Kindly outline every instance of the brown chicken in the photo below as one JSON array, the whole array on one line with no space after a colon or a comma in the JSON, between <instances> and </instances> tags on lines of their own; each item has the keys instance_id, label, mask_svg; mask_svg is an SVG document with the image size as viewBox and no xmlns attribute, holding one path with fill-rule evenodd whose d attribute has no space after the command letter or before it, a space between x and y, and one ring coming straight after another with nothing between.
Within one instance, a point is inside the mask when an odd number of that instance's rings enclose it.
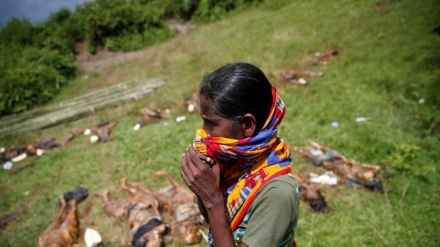
<instances>
[{"instance_id":1,"label":"brown chicken","mask_svg":"<svg viewBox=\"0 0 440 247\"><path fill-rule=\"evenodd\" d=\"M181 98L179 101L180 104L186 107L188 112L191 113L196 113L199 111L198 98L198 93L193 93L191 97L189 98Z\"/></svg>"},{"instance_id":2,"label":"brown chicken","mask_svg":"<svg viewBox=\"0 0 440 247\"><path fill-rule=\"evenodd\" d=\"M171 185L156 191L149 190L140 183L133 182L123 178L121 180L121 185L120 189L128 192L131 196L117 200L110 200L108 190L94 195L101 198L105 204L104 211L109 215L114 217L127 219L131 229L129 235L130 240L134 246L163 246L164 241L167 237L173 241L193 245L201 242L202 236L201 229L204 224L203 218L200 213L196 203L194 194L184 188L167 172L161 171L154 174L168 177Z\"/></svg>"},{"instance_id":3,"label":"brown chicken","mask_svg":"<svg viewBox=\"0 0 440 247\"><path fill-rule=\"evenodd\" d=\"M84 131L84 129L80 127L75 127L64 136L59 144L63 147L67 146L68 143L72 141L75 137L83 133Z\"/></svg>"},{"instance_id":4,"label":"brown chicken","mask_svg":"<svg viewBox=\"0 0 440 247\"><path fill-rule=\"evenodd\" d=\"M322 194L321 192L322 186L320 185L311 183L307 181L303 178L299 172L294 172L296 173L292 173L292 174L295 178L298 184L299 189L300 197L301 200L308 203L311 208L314 212L327 212L331 211L331 208L329 207L327 202L325 198Z\"/></svg>"},{"instance_id":5,"label":"brown chicken","mask_svg":"<svg viewBox=\"0 0 440 247\"><path fill-rule=\"evenodd\" d=\"M95 134L93 135L98 137L96 141L102 142L106 142L114 140L113 139L113 137L111 137L111 131L116 125L115 121L110 123L105 121L100 123L97 126L91 129Z\"/></svg>"},{"instance_id":6,"label":"brown chicken","mask_svg":"<svg viewBox=\"0 0 440 247\"><path fill-rule=\"evenodd\" d=\"M171 231L170 235L175 238L183 240L184 244L193 245L200 243L202 239L202 229L206 223L198 208L195 195L190 191L181 185L178 181L174 179L168 171L157 171L154 175L163 176L167 178L171 185L160 189L158 192L165 194L167 196L172 208L172 215L173 219L170 219L171 223Z\"/></svg>"},{"instance_id":7,"label":"brown chicken","mask_svg":"<svg viewBox=\"0 0 440 247\"><path fill-rule=\"evenodd\" d=\"M103 200L105 213L116 218L127 219L130 229L128 236L133 246L138 247L159 247L164 245L164 240L163 236L169 231L168 225L163 222L159 211L165 206L161 202L160 198L156 197L153 193L147 193L150 192L138 184L130 182L123 178L121 181L121 189L127 191L130 195L130 197L117 200L110 200L108 189L95 195Z\"/></svg>"},{"instance_id":8,"label":"brown chicken","mask_svg":"<svg viewBox=\"0 0 440 247\"><path fill-rule=\"evenodd\" d=\"M325 168L327 170L331 171L339 177L347 185L351 187L364 187L374 191L383 192L382 182L382 178L380 175L380 167L376 165L363 164L353 160L346 159L342 154L337 151L329 149L314 142L310 142L310 145L304 150L299 150L300 155L310 161L313 165Z\"/></svg>"},{"instance_id":9,"label":"brown chicken","mask_svg":"<svg viewBox=\"0 0 440 247\"><path fill-rule=\"evenodd\" d=\"M84 187L80 186L65 193L60 198L60 203L58 215L55 220L42 234L39 239L39 247L69 247L76 243L78 239L80 231L80 223L78 215L77 205L88 197L88 189Z\"/></svg>"},{"instance_id":10,"label":"brown chicken","mask_svg":"<svg viewBox=\"0 0 440 247\"><path fill-rule=\"evenodd\" d=\"M66 202L64 196L60 196L61 205L58 216L55 220L42 234L39 239L39 247L69 247L76 243L78 239L79 235L79 222L77 212L77 202L74 198Z\"/></svg>"}]
</instances>

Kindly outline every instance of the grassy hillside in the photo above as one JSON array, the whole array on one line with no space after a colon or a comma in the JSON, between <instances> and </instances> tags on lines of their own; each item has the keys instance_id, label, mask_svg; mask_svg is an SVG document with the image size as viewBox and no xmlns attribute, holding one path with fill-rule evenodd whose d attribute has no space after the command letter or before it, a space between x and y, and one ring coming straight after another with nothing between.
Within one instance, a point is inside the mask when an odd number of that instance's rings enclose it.
<instances>
[{"instance_id":1,"label":"grassy hillside","mask_svg":"<svg viewBox=\"0 0 440 247\"><path fill-rule=\"evenodd\" d=\"M342 186L324 188L323 193L334 211L327 214L312 213L304 202L301 206L299 226L296 235L299 246L437 246L440 241L440 188L439 184L440 104L440 35L432 30L440 25L440 4L436 0L413 1L363 1L347 0L319 1L269 1L257 7L238 11L220 21L208 25L198 26L187 34L147 50L139 58L106 68L100 72L71 83L55 101L63 100L134 77L146 78L166 77L166 84L142 100L103 111L84 119L47 129L1 138L0 145L4 146L28 144L32 139L50 136L60 139L73 127L92 127L101 120L116 121L117 125L113 131L114 141L91 146L86 137L79 137L62 150L48 153L40 158L35 166L16 174L0 171L0 209L3 215L18 209L22 203L28 206L27 212L0 231L1 246L35 246L39 236L54 219L59 195L79 185L87 186L91 194L106 189L112 190L115 197L123 195L117 191L121 177L140 182L154 189L166 184L164 180L150 176L153 171L167 169L179 179L180 159L183 150L192 141L195 131L202 124L197 114L189 115L178 102L178 98L190 96L196 90L203 75L228 62L245 61L259 66L280 90L287 108L286 116L280 127L280 134L291 147L304 147L309 139L337 150L348 158L370 164L380 164L385 178L385 194L379 194ZM117 243L126 242L127 223L115 221L104 214L99 200L91 195L79 209L93 206L89 215L80 221L83 227L91 227L99 231L105 240ZM326 72L323 77L311 80L308 86L301 87L276 81L272 73L286 68L307 69ZM154 105L171 111L170 119L149 124L136 133L131 128L140 117L139 108ZM338 54L325 65L308 65L305 61L329 49L338 49ZM310 171L321 173L297 155L292 164L293 169L307 175ZM186 115L186 121L176 123L175 116ZM356 117L368 117L367 122L355 122ZM331 127L333 120L340 124L339 128Z\"/></svg>"}]
</instances>

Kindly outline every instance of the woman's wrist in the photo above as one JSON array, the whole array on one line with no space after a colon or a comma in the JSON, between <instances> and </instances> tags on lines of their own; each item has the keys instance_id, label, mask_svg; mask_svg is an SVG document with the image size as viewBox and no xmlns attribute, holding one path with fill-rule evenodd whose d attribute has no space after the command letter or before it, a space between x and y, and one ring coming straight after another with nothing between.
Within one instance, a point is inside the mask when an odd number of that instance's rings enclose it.
<instances>
[{"instance_id":1,"label":"woman's wrist","mask_svg":"<svg viewBox=\"0 0 440 247\"><path fill-rule=\"evenodd\" d=\"M210 211L214 211L219 209L223 209L224 207L224 202L223 197L222 195L218 195L213 197L208 200L202 200L204 207L208 212Z\"/></svg>"}]
</instances>

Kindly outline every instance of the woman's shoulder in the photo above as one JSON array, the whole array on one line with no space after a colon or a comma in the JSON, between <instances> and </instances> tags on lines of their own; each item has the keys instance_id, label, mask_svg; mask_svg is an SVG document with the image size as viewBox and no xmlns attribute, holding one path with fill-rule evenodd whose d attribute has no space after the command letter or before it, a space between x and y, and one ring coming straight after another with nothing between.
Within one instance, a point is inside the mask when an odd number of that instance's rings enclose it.
<instances>
[{"instance_id":1,"label":"woman's shoulder","mask_svg":"<svg viewBox=\"0 0 440 247\"><path fill-rule=\"evenodd\" d=\"M271 180L264 185L261 189L261 191L269 190L275 188L277 188L281 190L284 189L291 191L292 188L296 190L298 186L296 181L294 177L290 174L284 174L271 179Z\"/></svg>"},{"instance_id":2,"label":"woman's shoulder","mask_svg":"<svg viewBox=\"0 0 440 247\"><path fill-rule=\"evenodd\" d=\"M257 194L256 199L257 202L265 198L265 201L278 201L278 202L286 200L289 201L294 201L298 200L298 186L296 181L294 177L290 174L281 175L276 177L272 179L263 186Z\"/></svg>"},{"instance_id":3,"label":"woman's shoulder","mask_svg":"<svg viewBox=\"0 0 440 247\"><path fill-rule=\"evenodd\" d=\"M257 194L249 210L250 214L258 217L253 217L253 220L260 218L267 219L261 215L274 215L273 212L282 212L282 214L274 214L277 215L282 215L283 220L287 220L290 224L292 220L296 221L298 216L299 204L299 195L296 181L293 176L288 174L284 175L281 175L274 178L262 187ZM277 217L277 221L281 220Z\"/></svg>"}]
</instances>

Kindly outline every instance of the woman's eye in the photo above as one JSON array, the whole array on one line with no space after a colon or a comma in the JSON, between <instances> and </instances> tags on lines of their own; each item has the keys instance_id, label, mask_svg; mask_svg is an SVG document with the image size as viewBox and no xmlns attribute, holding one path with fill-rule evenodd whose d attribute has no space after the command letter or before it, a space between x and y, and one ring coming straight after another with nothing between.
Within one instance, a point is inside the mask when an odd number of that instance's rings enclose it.
<instances>
[{"instance_id":1,"label":"woman's eye","mask_svg":"<svg viewBox=\"0 0 440 247\"><path fill-rule=\"evenodd\" d=\"M209 120L204 119L206 120L204 120L204 125L208 127L211 127L215 125L215 123Z\"/></svg>"}]
</instances>

